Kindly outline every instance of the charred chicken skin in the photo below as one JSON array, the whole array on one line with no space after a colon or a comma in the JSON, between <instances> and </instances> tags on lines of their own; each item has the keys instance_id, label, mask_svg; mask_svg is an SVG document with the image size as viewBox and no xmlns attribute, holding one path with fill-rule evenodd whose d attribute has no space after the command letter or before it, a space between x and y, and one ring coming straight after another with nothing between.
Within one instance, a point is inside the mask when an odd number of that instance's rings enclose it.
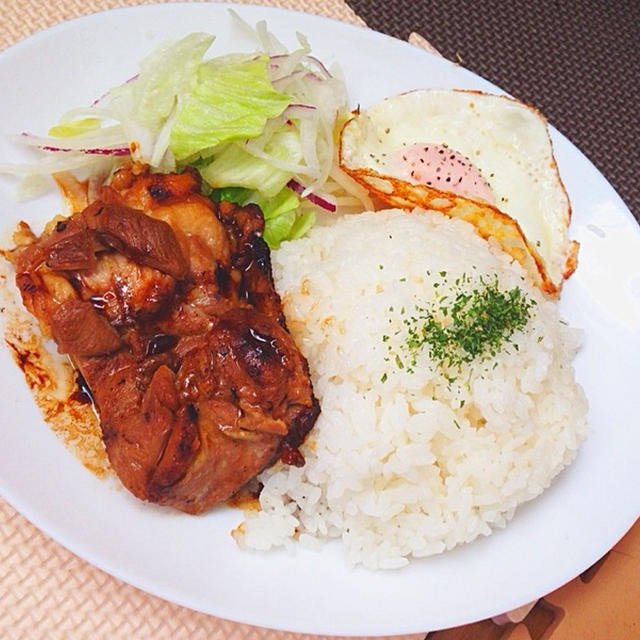
<instances>
[{"instance_id":1,"label":"charred chicken skin","mask_svg":"<svg viewBox=\"0 0 640 640\"><path fill-rule=\"evenodd\" d=\"M295 452L318 417L319 408L310 383L307 364L288 333L279 298L272 281L269 251L261 237L263 222L260 211L252 206L241 207L225 202L215 203L201 195L197 173L153 174L142 167L128 166L120 169L87 208L51 222L39 238L22 222L11 257L16 267L16 281L26 308L38 318L43 329L72 360L92 393L110 463L123 483L138 498L197 514L232 496L280 456L284 461L301 460Z\"/></svg>"}]
</instances>

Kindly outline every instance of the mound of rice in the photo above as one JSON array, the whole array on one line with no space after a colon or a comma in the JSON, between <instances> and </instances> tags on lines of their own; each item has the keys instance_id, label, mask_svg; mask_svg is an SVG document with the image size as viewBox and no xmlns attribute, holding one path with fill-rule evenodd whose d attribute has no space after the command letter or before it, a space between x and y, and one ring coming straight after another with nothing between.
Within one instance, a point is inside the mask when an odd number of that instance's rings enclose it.
<instances>
[{"instance_id":1,"label":"mound of rice","mask_svg":"<svg viewBox=\"0 0 640 640\"><path fill-rule=\"evenodd\" d=\"M580 333L559 320L556 303L545 299L507 255L478 236L469 224L433 213L389 211L340 217L314 228L306 238L287 243L272 255L275 283L281 295L290 330L307 359L323 413L302 449L307 464L300 468L277 465L263 473L259 511L248 511L235 536L241 546L263 550L295 541L316 546L321 539L342 537L350 564L376 568L398 568L413 558L440 553L505 525L520 504L540 494L572 459L586 432L587 400L575 380L571 362L580 342ZM516 332L496 355L462 365L448 378L426 348L417 352L415 366L405 366L408 311L454 294L455 280L477 285L480 277L495 278L503 291L518 287L536 302L526 327Z\"/></svg>"}]
</instances>

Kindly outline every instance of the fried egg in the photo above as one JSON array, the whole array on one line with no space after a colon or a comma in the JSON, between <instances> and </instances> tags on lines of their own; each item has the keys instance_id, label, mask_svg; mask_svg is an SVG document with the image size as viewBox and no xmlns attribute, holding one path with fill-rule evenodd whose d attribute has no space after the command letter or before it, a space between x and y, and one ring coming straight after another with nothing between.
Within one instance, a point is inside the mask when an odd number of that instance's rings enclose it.
<instances>
[{"instance_id":1,"label":"fried egg","mask_svg":"<svg viewBox=\"0 0 640 640\"><path fill-rule=\"evenodd\" d=\"M507 252L524 265L545 292L557 295L564 279L576 268L577 244L568 239L570 203L558 172L545 119L537 110L515 99L473 91L426 89L409 92L386 99L367 109L356 112L343 128L340 141L340 164L342 169L363 185L374 195L394 206L437 210L473 223L483 236L496 238Z\"/></svg>"}]
</instances>

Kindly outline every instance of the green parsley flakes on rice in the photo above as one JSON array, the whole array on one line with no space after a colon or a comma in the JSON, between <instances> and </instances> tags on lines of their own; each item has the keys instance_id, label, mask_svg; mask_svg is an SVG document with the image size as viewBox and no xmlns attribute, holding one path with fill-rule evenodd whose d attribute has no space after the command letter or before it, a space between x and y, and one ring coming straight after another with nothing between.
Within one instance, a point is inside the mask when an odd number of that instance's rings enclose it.
<instances>
[{"instance_id":1,"label":"green parsley flakes on rice","mask_svg":"<svg viewBox=\"0 0 640 640\"><path fill-rule=\"evenodd\" d=\"M315 226L305 238L285 243L272 254L274 276L290 330L307 359L322 412L301 450L307 462L300 468L278 464L261 474L260 510L248 511L234 536L242 547L265 550L295 541L316 548L323 539L342 538L350 564L381 570L405 566L411 558L440 553L504 526L520 504L539 495L574 457L586 433L587 401L575 379L571 361L580 345L580 333L561 321L555 302L545 298L524 273L496 244L481 239L469 224L432 212L391 210L338 217ZM477 322L489 322L469 345L464 342ZM510 305L520 305L517 314L505 314ZM455 321L465 330L455 332Z\"/></svg>"}]
</instances>

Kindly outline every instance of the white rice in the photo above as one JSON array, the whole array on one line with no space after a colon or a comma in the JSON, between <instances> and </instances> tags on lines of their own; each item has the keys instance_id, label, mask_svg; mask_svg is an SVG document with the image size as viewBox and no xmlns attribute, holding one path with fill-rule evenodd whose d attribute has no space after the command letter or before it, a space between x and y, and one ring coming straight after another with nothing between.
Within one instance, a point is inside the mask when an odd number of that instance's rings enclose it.
<instances>
[{"instance_id":1,"label":"white rice","mask_svg":"<svg viewBox=\"0 0 640 640\"><path fill-rule=\"evenodd\" d=\"M479 237L469 224L434 213L390 211L345 216L314 228L306 238L287 243L272 254L275 281L282 298L289 327L309 363L315 391L323 411L302 450L307 463L300 469L279 464L262 474L261 510L246 513L246 520L234 536L242 546L264 550L296 541L315 546L323 539L342 538L350 564L376 568L398 568L411 558L440 553L505 525L518 505L539 495L572 459L587 430L585 396L575 380L571 361L580 344L580 333L560 321L555 302L547 300L508 256ZM500 291L519 287L537 302L527 325L495 357L467 365L449 383L424 347L412 371L399 368L394 355L406 360L404 311L427 305L437 290L441 293L464 274L476 283L481 274L498 277Z\"/></svg>"}]
</instances>

